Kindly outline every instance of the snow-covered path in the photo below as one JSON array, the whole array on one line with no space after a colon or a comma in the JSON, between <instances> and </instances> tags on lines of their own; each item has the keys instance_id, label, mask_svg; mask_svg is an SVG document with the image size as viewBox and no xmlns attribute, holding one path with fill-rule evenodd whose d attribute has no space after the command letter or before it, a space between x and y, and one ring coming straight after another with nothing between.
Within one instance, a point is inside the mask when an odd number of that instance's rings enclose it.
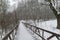
<instances>
[{"instance_id":1,"label":"snow-covered path","mask_svg":"<svg viewBox=\"0 0 60 40\"><path fill-rule=\"evenodd\" d=\"M22 22L21 20L20 23L17 33L15 40L34 40L34 39L31 34L27 31L23 23Z\"/></svg>"}]
</instances>

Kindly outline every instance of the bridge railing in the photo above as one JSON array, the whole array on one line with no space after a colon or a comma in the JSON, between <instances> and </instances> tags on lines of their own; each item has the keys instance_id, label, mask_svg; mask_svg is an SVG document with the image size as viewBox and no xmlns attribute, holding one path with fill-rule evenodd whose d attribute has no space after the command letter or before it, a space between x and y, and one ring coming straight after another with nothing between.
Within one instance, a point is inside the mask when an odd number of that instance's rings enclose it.
<instances>
[{"instance_id":1,"label":"bridge railing","mask_svg":"<svg viewBox=\"0 0 60 40\"><path fill-rule=\"evenodd\" d=\"M12 29L11 30L11 31L6 34L2 39L3 40L14 40L15 36L17 32L18 24L16 24L16 26Z\"/></svg>"},{"instance_id":2,"label":"bridge railing","mask_svg":"<svg viewBox=\"0 0 60 40\"><path fill-rule=\"evenodd\" d=\"M24 23L24 25L36 34L41 38L43 39L41 40L49 40L54 37L55 37L59 40L60 40L59 36L60 38L60 34L56 33L46 29L37 27L33 25L27 24L29 23ZM46 38L44 38L44 32L46 32L52 34L50 37ZM42 29L42 36L40 33ZM59 29L58 31L60 31Z\"/></svg>"}]
</instances>

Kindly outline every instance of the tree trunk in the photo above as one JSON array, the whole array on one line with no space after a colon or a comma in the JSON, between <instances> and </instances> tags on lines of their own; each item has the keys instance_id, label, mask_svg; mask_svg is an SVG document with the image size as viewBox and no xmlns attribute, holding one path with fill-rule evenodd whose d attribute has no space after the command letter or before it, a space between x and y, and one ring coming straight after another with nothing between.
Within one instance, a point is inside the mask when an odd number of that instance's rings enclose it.
<instances>
[{"instance_id":1,"label":"tree trunk","mask_svg":"<svg viewBox=\"0 0 60 40\"><path fill-rule=\"evenodd\" d=\"M57 28L60 29L60 13L57 17Z\"/></svg>"}]
</instances>

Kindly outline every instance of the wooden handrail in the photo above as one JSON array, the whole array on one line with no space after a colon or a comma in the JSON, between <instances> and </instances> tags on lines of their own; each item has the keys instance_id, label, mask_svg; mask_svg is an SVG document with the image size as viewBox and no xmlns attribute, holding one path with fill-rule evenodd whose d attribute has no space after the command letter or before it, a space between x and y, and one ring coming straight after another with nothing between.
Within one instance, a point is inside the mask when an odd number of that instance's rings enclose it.
<instances>
[{"instance_id":1,"label":"wooden handrail","mask_svg":"<svg viewBox=\"0 0 60 40\"><path fill-rule=\"evenodd\" d=\"M13 30L17 30L18 26L18 24L16 24L16 26L9 32L1 39L3 40L7 40L9 38L11 40L12 40L11 36L10 35L15 31Z\"/></svg>"},{"instance_id":2,"label":"wooden handrail","mask_svg":"<svg viewBox=\"0 0 60 40\"><path fill-rule=\"evenodd\" d=\"M40 31L41 29L42 31L52 34L53 35L47 38L47 40L49 40L54 37L55 35L57 39L60 40L59 37L60 37L60 34L59 33L56 33L46 29L43 28L37 27L33 25L30 25L29 23L24 23L25 25L27 25L31 27L29 29L31 29L34 32L33 28L35 28L37 30ZM60 31L60 30L57 30ZM38 32L36 31L36 32ZM37 33L38 34L38 33ZM40 35L40 34L39 34ZM43 38L43 37L42 38Z\"/></svg>"}]
</instances>

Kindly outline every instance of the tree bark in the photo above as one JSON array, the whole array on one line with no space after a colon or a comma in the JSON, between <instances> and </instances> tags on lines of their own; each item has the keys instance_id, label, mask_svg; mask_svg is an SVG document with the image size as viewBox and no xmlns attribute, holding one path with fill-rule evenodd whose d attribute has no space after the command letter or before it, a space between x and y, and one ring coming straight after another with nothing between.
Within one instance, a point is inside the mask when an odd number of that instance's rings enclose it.
<instances>
[{"instance_id":1,"label":"tree bark","mask_svg":"<svg viewBox=\"0 0 60 40\"><path fill-rule=\"evenodd\" d=\"M60 13L57 17L57 28L60 29Z\"/></svg>"}]
</instances>

